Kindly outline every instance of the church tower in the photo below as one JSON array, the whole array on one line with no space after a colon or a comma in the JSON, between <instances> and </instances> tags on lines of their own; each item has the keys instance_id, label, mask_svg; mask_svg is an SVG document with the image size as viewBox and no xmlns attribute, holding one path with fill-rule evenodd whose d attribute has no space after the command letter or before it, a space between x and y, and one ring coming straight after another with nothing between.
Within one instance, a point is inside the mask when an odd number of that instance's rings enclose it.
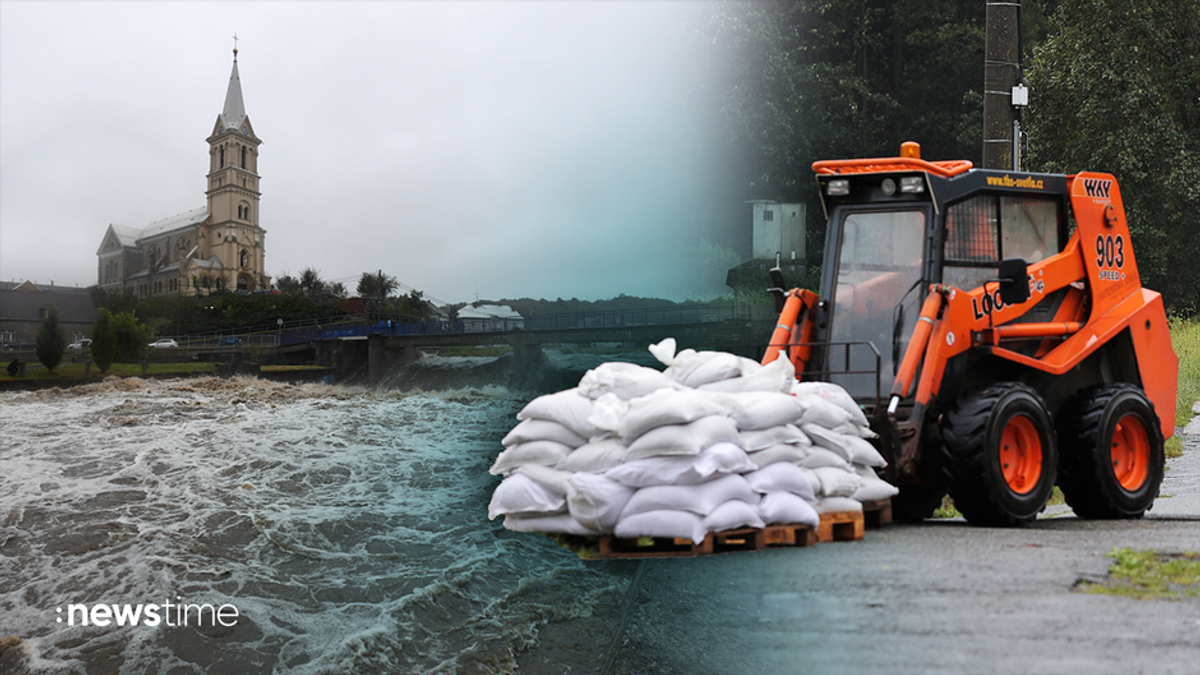
<instances>
[{"instance_id":1,"label":"church tower","mask_svg":"<svg viewBox=\"0 0 1200 675\"><path fill-rule=\"evenodd\" d=\"M212 275L215 283L221 287L246 292L269 288L270 280L264 273L264 250L265 230L260 226L259 199L258 149L262 142L256 135L244 107L235 46L231 75L222 112L218 115L212 134L206 139L210 146L210 167L207 177L207 209L209 217L199 233L197 259L210 259L214 256L223 263L223 270Z\"/></svg>"}]
</instances>

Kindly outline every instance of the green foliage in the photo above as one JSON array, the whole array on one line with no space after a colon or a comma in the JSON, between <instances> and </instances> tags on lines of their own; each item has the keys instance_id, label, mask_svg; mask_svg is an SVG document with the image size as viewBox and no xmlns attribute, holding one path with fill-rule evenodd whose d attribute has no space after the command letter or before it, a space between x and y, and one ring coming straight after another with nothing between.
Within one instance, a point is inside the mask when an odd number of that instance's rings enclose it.
<instances>
[{"instance_id":1,"label":"green foliage","mask_svg":"<svg viewBox=\"0 0 1200 675\"><path fill-rule=\"evenodd\" d=\"M1193 416L1192 407L1200 398L1200 320L1194 318L1190 320L1171 318L1170 329L1174 350L1179 360L1177 403L1175 414L1175 426L1184 426L1189 423Z\"/></svg>"},{"instance_id":2,"label":"green foliage","mask_svg":"<svg viewBox=\"0 0 1200 675\"><path fill-rule=\"evenodd\" d=\"M58 322L57 310L49 309L36 335L36 347L35 352L39 362L51 373L61 362L67 346L66 338Z\"/></svg>"},{"instance_id":3,"label":"green foliage","mask_svg":"<svg viewBox=\"0 0 1200 675\"><path fill-rule=\"evenodd\" d=\"M1200 1L1194 0L1157 3L1127 3L1110 0L1062 0L1052 20L1058 31L1037 50L1028 76L1032 87L1027 127L1031 138L1030 166L1039 171L1070 173L1087 170L1112 173L1119 181L1144 285L1162 292L1169 310L1192 315L1200 306L1200 287L1179 270L1193 269L1200 253L1200 167Z\"/></svg>"},{"instance_id":4,"label":"green foliage","mask_svg":"<svg viewBox=\"0 0 1200 675\"><path fill-rule=\"evenodd\" d=\"M140 361L148 349L149 335L148 329L131 313L114 314L111 320L111 324L116 337L116 351L115 360L124 363L136 363Z\"/></svg>"},{"instance_id":5,"label":"green foliage","mask_svg":"<svg viewBox=\"0 0 1200 675\"><path fill-rule=\"evenodd\" d=\"M1127 548L1113 549L1109 556L1115 560L1109 569L1109 578L1102 583L1082 582L1079 588L1087 593L1117 595L1141 599L1179 599L1183 597L1200 597L1200 553L1186 552L1170 554L1147 550L1140 551Z\"/></svg>"},{"instance_id":6,"label":"green foliage","mask_svg":"<svg viewBox=\"0 0 1200 675\"><path fill-rule=\"evenodd\" d=\"M560 298L552 300L524 298L499 300L498 304L510 306L524 317L532 316L589 312L661 308L674 306L678 303L658 298L644 298L622 294L617 297L607 300L587 301L574 298L567 300ZM455 311L465 305L464 303L452 307Z\"/></svg>"},{"instance_id":7,"label":"green foliage","mask_svg":"<svg viewBox=\"0 0 1200 675\"><path fill-rule=\"evenodd\" d=\"M366 304L368 311L373 314L380 312L384 307L388 298L399 286L397 279L380 271L376 273L363 273L356 287L356 291Z\"/></svg>"},{"instance_id":8,"label":"green foliage","mask_svg":"<svg viewBox=\"0 0 1200 675\"><path fill-rule=\"evenodd\" d=\"M117 336L112 321L111 313L106 309L102 308L97 311L97 316L92 328L91 335L92 342L91 349L92 358L101 373L106 373L115 360L117 351Z\"/></svg>"}]
</instances>

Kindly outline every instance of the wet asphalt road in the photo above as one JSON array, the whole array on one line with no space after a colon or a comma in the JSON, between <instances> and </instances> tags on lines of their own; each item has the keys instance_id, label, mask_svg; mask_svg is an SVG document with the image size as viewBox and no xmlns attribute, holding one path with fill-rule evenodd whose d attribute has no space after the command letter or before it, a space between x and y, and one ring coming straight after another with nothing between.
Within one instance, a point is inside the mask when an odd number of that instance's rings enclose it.
<instances>
[{"instance_id":1,"label":"wet asphalt road","mask_svg":"<svg viewBox=\"0 0 1200 675\"><path fill-rule=\"evenodd\" d=\"M984 529L949 520L868 530L864 541L824 544L811 548L728 554L701 558L599 563L625 566L636 582L624 605L598 608L594 616L581 620L594 638L604 631L612 635L611 649L593 657L591 667L579 668L579 651L572 653L573 673L700 675L866 673L1114 673L1200 673L1200 599L1144 601L1077 591L1079 580L1103 580L1111 561L1106 554L1123 547L1171 552L1200 550L1200 435L1187 436L1185 456L1172 461L1158 502L1148 518L1134 521L1088 521L1075 518L1065 507L1050 511L1034 525L1020 529ZM572 629L569 622L543 630L543 646L521 657L529 672L567 672L554 666Z\"/></svg>"}]
</instances>

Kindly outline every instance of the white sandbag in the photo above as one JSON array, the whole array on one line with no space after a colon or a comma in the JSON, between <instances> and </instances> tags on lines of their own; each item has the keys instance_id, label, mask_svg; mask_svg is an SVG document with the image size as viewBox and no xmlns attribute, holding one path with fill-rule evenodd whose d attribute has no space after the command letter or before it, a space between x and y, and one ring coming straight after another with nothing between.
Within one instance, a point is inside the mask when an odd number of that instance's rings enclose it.
<instances>
[{"instance_id":1,"label":"white sandbag","mask_svg":"<svg viewBox=\"0 0 1200 675\"><path fill-rule=\"evenodd\" d=\"M799 463L808 458L812 450L811 446L794 444L776 444L765 449L748 453L749 460L758 468L762 468L776 462L782 462Z\"/></svg>"},{"instance_id":2,"label":"white sandbag","mask_svg":"<svg viewBox=\"0 0 1200 675\"><path fill-rule=\"evenodd\" d=\"M503 480L494 490L489 507L489 520L503 514L528 513L548 514L565 511L566 499L562 494L556 494L529 477L521 474L515 474Z\"/></svg>"},{"instance_id":3,"label":"white sandbag","mask_svg":"<svg viewBox=\"0 0 1200 675\"><path fill-rule=\"evenodd\" d=\"M692 485L701 483L720 475L743 472L753 470L754 466L742 449L733 443L723 442L707 447L697 456L681 455L658 456L624 462L605 471L604 476L624 485L637 488L655 485Z\"/></svg>"},{"instance_id":4,"label":"white sandbag","mask_svg":"<svg viewBox=\"0 0 1200 675\"><path fill-rule=\"evenodd\" d=\"M504 526L510 530L522 532L547 533L562 533L580 536L599 536L606 533L585 526L567 514L532 516L514 515L505 516Z\"/></svg>"},{"instance_id":5,"label":"white sandbag","mask_svg":"<svg viewBox=\"0 0 1200 675\"><path fill-rule=\"evenodd\" d=\"M850 471L852 467L842 454L836 453L823 447L813 446L810 450L808 457L800 461L799 465L804 468L815 469L823 467L835 467L843 470Z\"/></svg>"},{"instance_id":6,"label":"white sandbag","mask_svg":"<svg viewBox=\"0 0 1200 675\"><path fill-rule=\"evenodd\" d=\"M732 393L719 393L711 395L727 409L730 417L736 421L739 430L759 430L794 423L799 419L804 410L797 398L788 394L766 391L749 391Z\"/></svg>"},{"instance_id":7,"label":"white sandbag","mask_svg":"<svg viewBox=\"0 0 1200 675\"><path fill-rule=\"evenodd\" d=\"M854 472L832 467L820 467L813 470L820 480L819 494L824 497L849 497L863 486L863 479Z\"/></svg>"},{"instance_id":8,"label":"white sandbag","mask_svg":"<svg viewBox=\"0 0 1200 675\"><path fill-rule=\"evenodd\" d=\"M752 373L761 367L756 361L725 352L705 351L697 352L689 348L675 354L672 365L663 372L673 380L688 387L694 387L721 380L742 376L743 370Z\"/></svg>"},{"instance_id":9,"label":"white sandbag","mask_svg":"<svg viewBox=\"0 0 1200 675\"><path fill-rule=\"evenodd\" d=\"M777 444L791 444L807 446L811 446L811 442L804 432L792 424L786 424L765 429L739 431L739 442L746 451L751 452L762 450Z\"/></svg>"},{"instance_id":10,"label":"white sandbag","mask_svg":"<svg viewBox=\"0 0 1200 675\"><path fill-rule=\"evenodd\" d=\"M516 425L501 441L503 445L510 446L533 441L554 441L572 448L579 447L588 441L560 423L541 419L527 419Z\"/></svg>"},{"instance_id":11,"label":"white sandbag","mask_svg":"<svg viewBox=\"0 0 1200 675\"><path fill-rule=\"evenodd\" d=\"M852 464L883 468L887 466L887 462L873 444L861 437L843 435L850 457L849 460Z\"/></svg>"},{"instance_id":12,"label":"white sandbag","mask_svg":"<svg viewBox=\"0 0 1200 675\"><path fill-rule=\"evenodd\" d=\"M707 532L720 532L742 528L764 528L765 524L757 507L735 498L718 506L703 520L703 526Z\"/></svg>"},{"instance_id":13,"label":"white sandbag","mask_svg":"<svg viewBox=\"0 0 1200 675\"><path fill-rule=\"evenodd\" d=\"M778 462L755 471L743 475L752 489L758 493L765 494L782 491L790 492L808 501L815 501L815 490L809 479L808 475L795 465L787 462Z\"/></svg>"},{"instance_id":14,"label":"white sandbag","mask_svg":"<svg viewBox=\"0 0 1200 675\"><path fill-rule=\"evenodd\" d=\"M875 432L868 427L861 426L853 422L848 422L831 428L831 430L838 433L857 437L868 440L875 439L879 437Z\"/></svg>"},{"instance_id":15,"label":"white sandbag","mask_svg":"<svg viewBox=\"0 0 1200 675\"><path fill-rule=\"evenodd\" d=\"M576 389L570 389L538 397L526 405L515 417L519 420L536 419L557 422L584 439L590 438L598 432L588 419L592 412L593 400L583 395Z\"/></svg>"},{"instance_id":16,"label":"white sandbag","mask_svg":"<svg viewBox=\"0 0 1200 675\"><path fill-rule=\"evenodd\" d=\"M856 500L862 502L884 499L889 499L899 493L899 489L887 482L876 477L863 477L863 486L853 493L851 497Z\"/></svg>"},{"instance_id":17,"label":"white sandbag","mask_svg":"<svg viewBox=\"0 0 1200 675\"><path fill-rule=\"evenodd\" d=\"M615 439L609 438L594 441L575 449L568 454L565 459L558 463L557 468L569 472L595 472L599 473L616 466L624 461L627 450L627 446Z\"/></svg>"},{"instance_id":18,"label":"white sandbag","mask_svg":"<svg viewBox=\"0 0 1200 675\"><path fill-rule=\"evenodd\" d=\"M667 367L673 365L677 347L676 339L668 337L656 344L649 345L648 350L657 360Z\"/></svg>"},{"instance_id":19,"label":"white sandbag","mask_svg":"<svg viewBox=\"0 0 1200 675\"><path fill-rule=\"evenodd\" d=\"M573 474L569 480L570 486L567 497L567 506L572 516L586 527L603 532L611 531L634 492L634 490L598 474L582 472Z\"/></svg>"},{"instance_id":20,"label":"white sandbag","mask_svg":"<svg viewBox=\"0 0 1200 675\"><path fill-rule=\"evenodd\" d=\"M862 512L862 503L849 497L827 497L820 500L813 505L815 509L818 513Z\"/></svg>"},{"instance_id":21,"label":"white sandbag","mask_svg":"<svg viewBox=\"0 0 1200 675\"><path fill-rule=\"evenodd\" d=\"M791 492L781 491L766 494L759 503L758 508L763 521L769 524L806 524L819 529L820 517L811 503Z\"/></svg>"},{"instance_id":22,"label":"white sandbag","mask_svg":"<svg viewBox=\"0 0 1200 675\"><path fill-rule=\"evenodd\" d=\"M714 415L701 418L685 425L669 425L656 428L644 433L630 444L626 456L627 461L665 455L697 455L705 448L723 441L735 442L739 439L736 425L731 418L721 415Z\"/></svg>"},{"instance_id":23,"label":"white sandbag","mask_svg":"<svg viewBox=\"0 0 1200 675\"><path fill-rule=\"evenodd\" d=\"M713 444L703 449L693 462L695 468L698 473L709 476L720 474L743 473L755 470L755 466L749 459L748 455L739 445L725 441Z\"/></svg>"},{"instance_id":24,"label":"white sandbag","mask_svg":"<svg viewBox=\"0 0 1200 675\"><path fill-rule=\"evenodd\" d=\"M706 416L728 414L728 409L715 398L690 389L681 390L665 389L629 401L628 409L619 424L617 431L620 438L629 444L646 432L662 426L685 424Z\"/></svg>"},{"instance_id":25,"label":"white sandbag","mask_svg":"<svg viewBox=\"0 0 1200 675\"><path fill-rule=\"evenodd\" d=\"M795 396L804 410L798 422L801 427L806 424L813 424L828 429L835 428L845 424L854 424L851 414L836 404L812 395L799 394Z\"/></svg>"},{"instance_id":26,"label":"white sandbag","mask_svg":"<svg viewBox=\"0 0 1200 675\"><path fill-rule=\"evenodd\" d=\"M621 423L629 409L629 402L612 393L607 393L594 400L591 414L588 419L588 423L596 430L598 435L610 434L616 435Z\"/></svg>"},{"instance_id":27,"label":"white sandbag","mask_svg":"<svg viewBox=\"0 0 1200 675\"><path fill-rule=\"evenodd\" d=\"M751 504L757 504L760 496L751 489L745 478L738 474L732 474L707 482L696 485L661 485L642 488L636 491L629 500L622 512L621 519L640 513L657 510L687 510L702 516L707 515L720 504L733 499L740 499Z\"/></svg>"},{"instance_id":28,"label":"white sandbag","mask_svg":"<svg viewBox=\"0 0 1200 675\"><path fill-rule=\"evenodd\" d=\"M748 360L742 361L742 375L699 385L698 389L703 391L726 392L765 392L788 393L792 384L795 380L795 367L785 354L781 353L779 358L766 366L746 364Z\"/></svg>"},{"instance_id":29,"label":"white sandbag","mask_svg":"<svg viewBox=\"0 0 1200 675\"><path fill-rule=\"evenodd\" d=\"M886 461L870 442L858 436L845 435L816 425L806 424L801 428L815 444L840 454L850 463L876 467L882 467L887 465Z\"/></svg>"},{"instance_id":30,"label":"white sandbag","mask_svg":"<svg viewBox=\"0 0 1200 675\"><path fill-rule=\"evenodd\" d=\"M829 382L795 382L791 388L791 392L798 395L807 395L814 396L833 403L837 405L849 413L854 421L861 426L869 426L869 422L861 408L843 387Z\"/></svg>"},{"instance_id":31,"label":"white sandbag","mask_svg":"<svg viewBox=\"0 0 1200 675\"><path fill-rule=\"evenodd\" d=\"M661 388L679 388L678 384L663 372L650 368L630 363L618 362L608 362L586 372L578 386L578 391L589 398L596 399L608 393L612 393L622 399L626 400L646 395Z\"/></svg>"},{"instance_id":32,"label":"white sandbag","mask_svg":"<svg viewBox=\"0 0 1200 675\"><path fill-rule=\"evenodd\" d=\"M513 471L514 475L521 474L530 478L548 490L565 497L569 489L569 482L572 472L534 463L525 463L520 465Z\"/></svg>"},{"instance_id":33,"label":"white sandbag","mask_svg":"<svg viewBox=\"0 0 1200 675\"><path fill-rule=\"evenodd\" d=\"M572 448L554 441L539 440L520 444L510 447L499 454L489 472L493 475L509 475L519 466L526 464L539 464L551 467L557 467L570 453Z\"/></svg>"},{"instance_id":34,"label":"white sandbag","mask_svg":"<svg viewBox=\"0 0 1200 675\"><path fill-rule=\"evenodd\" d=\"M616 525L614 531L615 536L623 538L652 537L675 538L686 538L698 545L703 542L707 534L701 517L687 511L657 510L632 515L628 518L622 518Z\"/></svg>"}]
</instances>

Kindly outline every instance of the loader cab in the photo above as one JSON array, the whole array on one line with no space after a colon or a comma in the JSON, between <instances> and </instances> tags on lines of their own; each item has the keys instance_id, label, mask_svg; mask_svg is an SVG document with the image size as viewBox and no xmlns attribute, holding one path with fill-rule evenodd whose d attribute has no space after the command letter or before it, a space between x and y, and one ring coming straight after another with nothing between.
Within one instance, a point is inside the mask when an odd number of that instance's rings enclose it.
<instances>
[{"instance_id":1,"label":"loader cab","mask_svg":"<svg viewBox=\"0 0 1200 675\"><path fill-rule=\"evenodd\" d=\"M1067 190L1064 176L973 170L964 162L947 169L945 164L918 161L935 169L916 172L903 163L866 165L817 177L828 219L814 357L808 375L840 384L863 405L873 409L893 381L931 284L948 284L967 291L997 279L1000 260L1019 257L1032 264L1060 251L1067 240Z\"/></svg>"}]
</instances>

